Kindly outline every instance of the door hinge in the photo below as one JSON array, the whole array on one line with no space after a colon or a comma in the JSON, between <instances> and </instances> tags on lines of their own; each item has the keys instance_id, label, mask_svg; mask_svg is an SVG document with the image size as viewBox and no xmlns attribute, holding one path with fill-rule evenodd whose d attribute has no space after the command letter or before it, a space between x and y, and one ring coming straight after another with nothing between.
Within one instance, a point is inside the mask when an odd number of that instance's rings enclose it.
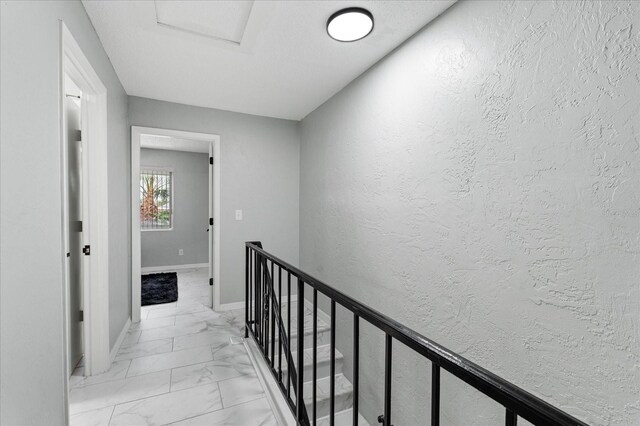
<instances>
[{"instance_id":1,"label":"door hinge","mask_svg":"<svg viewBox=\"0 0 640 426\"><path fill-rule=\"evenodd\" d=\"M212 226L214 225L214 220L213 218L209 218L209 225Z\"/></svg>"},{"instance_id":2,"label":"door hinge","mask_svg":"<svg viewBox=\"0 0 640 426\"><path fill-rule=\"evenodd\" d=\"M83 225L82 221L76 221L75 226L75 232L82 232L83 230Z\"/></svg>"},{"instance_id":3,"label":"door hinge","mask_svg":"<svg viewBox=\"0 0 640 426\"><path fill-rule=\"evenodd\" d=\"M213 165L213 157L209 157L209 164L212 165Z\"/></svg>"},{"instance_id":4,"label":"door hinge","mask_svg":"<svg viewBox=\"0 0 640 426\"><path fill-rule=\"evenodd\" d=\"M86 255L90 255L90 245L85 245L82 250L82 252Z\"/></svg>"},{"instance_id":5,"label":"door hinge","mask_svg":"<svg viewBox=\"0 0 640 426\"><path fill-rule=\"evenodd\" d=\"M79 313L79 322L83 322L84 320L84 314L83 310L80 310Z\"/></svg>"},{"instance_id":6,"label":"door hinge","mask_svg":"<svg viewBox=\"0 0 640 426\"><path fill-rule=\"evenodd\" d=\"M78 142L82 142L82 132L81 130L77 130L77 134L76 139Z\"/></svg>"},{"instance_id":7,"label":"door hinge","mask_svg":"<svg viewBox=\"0 0 640 426\"><path fill-rule=\"evenodd\" d=\"M209 285L212 286L214 285L214 281L213 278L209 278Z\"/></svg>"}]
</instances>

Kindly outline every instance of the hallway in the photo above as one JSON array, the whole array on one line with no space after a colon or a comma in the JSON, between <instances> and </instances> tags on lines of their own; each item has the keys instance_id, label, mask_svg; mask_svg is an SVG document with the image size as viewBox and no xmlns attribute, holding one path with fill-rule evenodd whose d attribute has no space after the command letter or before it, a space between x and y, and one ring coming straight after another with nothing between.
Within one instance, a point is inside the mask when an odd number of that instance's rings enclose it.
<instances>
[{"instance_id":1,"label":"hallway","mask_svg":"<svg viewBox=\"0 0 640 426\"><path fill-rule=\"evenodd\" d=\"M81 366L76 369L70 381L70 425L154 425L169 424L192 425L206 424L243 425L250 424L273 425L277 424L240 337L244 318L243 310L215 313L207 307L209 289L207 268L178 271L179 300L173 303L143 307L141 323L131 326L109 372L85 379Z\"/></svg>"}]
</instances>

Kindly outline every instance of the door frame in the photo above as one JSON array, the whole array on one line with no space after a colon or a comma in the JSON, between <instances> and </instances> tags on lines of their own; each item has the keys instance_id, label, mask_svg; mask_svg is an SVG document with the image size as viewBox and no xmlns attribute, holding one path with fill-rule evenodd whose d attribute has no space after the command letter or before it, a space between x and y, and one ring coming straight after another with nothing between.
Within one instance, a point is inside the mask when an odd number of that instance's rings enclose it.
<instances>
[{"instance_id":1,"label":"door frame","mask_svg":"<svg viewBox=\"0 0 640 426\"><path fill-rule=\"evenodd\" d=\"M131 319L132 323L140 322L141 304L141 239L139 205L140 144L140 135L149 135L173 137L179 139L187 139L209 142L209 156L213 158L213 165L209 167L209 205L210 217L214 217L214 225L209 227L209 277L213 278L214 290L211 296L213 300L212 308L216 310L220 307L220 230L218 225L220 214L220 135L138 126L131 126L131 222L132 274L131 280L132 288ZM210 258L213 251L213 259Z\"/></svg>"},{"instance_id":2,"label":"door frame","mask_svg":"<svg viewBox=\"0 0 640 426\"><path fill-rule=\"evenodd\" d=\"M64 22L60 20L59 107L61 155L62 216L63 280L65 284L63 337L65 348L65 375L68 380L70 372L67 371L68 343L67 327L69 323L69 317L66 296L69 292L69 266L66 254L69 248L68 231L68 182L66 114L65 102L66 88L65 78L67 74L82 91L81 114L81 128L83 144L83 175L88 179L83 183L82 196L88 213L83 218L83 244L90 244L91 255L84 257L83 268L83 311L84 371L87 376L101 373L110 369L109 314L109 280L108 203L107 136L107 90Z\"/></svg>"}]
</instances>

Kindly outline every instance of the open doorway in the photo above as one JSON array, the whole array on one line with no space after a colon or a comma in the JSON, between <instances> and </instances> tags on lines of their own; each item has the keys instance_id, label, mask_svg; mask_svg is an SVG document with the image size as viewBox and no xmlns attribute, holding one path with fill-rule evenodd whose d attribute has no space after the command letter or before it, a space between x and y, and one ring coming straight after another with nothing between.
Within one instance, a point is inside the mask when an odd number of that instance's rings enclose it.
<instances>
[{"instance_id":1,"label":"open doorway","mask_svg":"<svg viewBox=\"0 0 640 426\"><path fill-rule=\"evenodd\" d=\"M65 359L66 378L70 377L75 367L83 360L82 375L92 375L104 372L110 368L108 285L108 226L107 209L108 205L107 148L107 91L66 26L61 21L60 28L61 43L60 80L60 129L63 212L62 235L65 293L64 339L66 348Z\"/></svg>"},{"instance_id":2,"label":"open doorway","mask_svg":"<svg viewBox=\"0 0 640 426\"><path fill-rule=\"evenodd\" d=\"M88 217L88 208L87 197L83 193L86 180L87 164L86 152L82 146L82 92L69 75L65 74L65 86L64 109L66 127L65 132L67 175L66 183L67 193L67 232L68 250L66 254L67 260L67 290L66 294L67 308L67 361L68 375L72 373L81 360L84 354L84 341L83 320L84 307L83 298L83 287L85 282L90 282L82 275L90 269L85 264L87 259L83 252L84 245L88 245L87 234L83 232L83 217Z\"/></svg>"},{"instance_id":3,"label":"open doorway","mask_svg":"<svg viewBox=\"0 0 640 426\"><path fill-rule=\"evenodd\" d=\"M173 309L201 305L211 309L219 305L219 267L219 231L216 225L217 212L219 208L219 136L214 135L132 126L132 321L136 322L151 309ZM180 282L186 279L198 284L185 287Z\"/></svg>"}]
</instances>

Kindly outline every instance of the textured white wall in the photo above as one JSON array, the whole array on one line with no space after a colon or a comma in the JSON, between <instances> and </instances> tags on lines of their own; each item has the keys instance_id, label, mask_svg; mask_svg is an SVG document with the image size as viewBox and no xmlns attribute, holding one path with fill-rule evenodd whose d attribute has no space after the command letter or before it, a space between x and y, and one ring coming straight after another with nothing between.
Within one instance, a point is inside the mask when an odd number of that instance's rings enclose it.
<instances>
[{"instance_id":1,"label":"textured white wall","mask_svg":"<svg viewBox=\"0 0 640 426\"><path fill-rule=\"evenodd\" d=\"M471 1L458 3L381 62L303 120L301 154L301 264L302 268L591 424L639 424L640 420L640 152L639 148L640 74L640 3L626 1L586 2ZM393 424L424 424L429 408L429 364L413 358L396 345ZM443 413L448 424L496 424L503 410L461 387L451 376L443 375ZM371 423L382 410L382 335L365 328L362 338L362 407ZM349 326L338 330L339 348L349 356Z\"/></svg>"}]
</instances>

